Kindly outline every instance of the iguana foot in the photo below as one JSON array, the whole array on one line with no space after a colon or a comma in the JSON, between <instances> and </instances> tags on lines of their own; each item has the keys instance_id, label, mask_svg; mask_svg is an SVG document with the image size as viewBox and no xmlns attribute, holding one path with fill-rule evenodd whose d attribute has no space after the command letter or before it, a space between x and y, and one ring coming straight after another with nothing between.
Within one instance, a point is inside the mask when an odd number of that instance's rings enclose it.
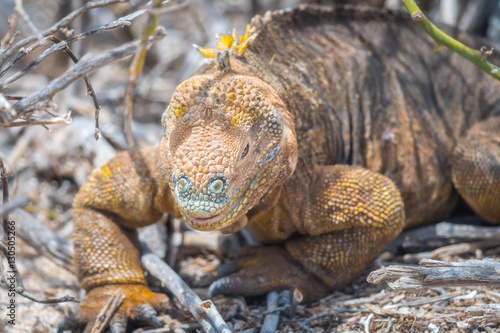
<instances>
[{"instance_id":1,"label":"iguana foot","mask_svg":"<svg viewBox=\"0 0 500 333\"><path fill-rule=\"evenodd\" d=\"M220 294L230 294L250 296L263 294L274 290L285 289L298 289L303 296L305 301L309 301L320 298L328 294L329 289L323 282L313 275L304 270L283 248L277 247L246 247L240 251L227 263L220 266L218 270L219 279L212 283L209 289L208 297L210 298Z\"/></svg>"},{"instance_id":2,"label":"iguana foot","mask_svg":"<svg viewBox=\"0 0 500 333\"><path fill-rule=\"evenodd\" d=\"M125 297L121 305L115 313L109 323L110 328L113 333L126 332L127 324L129 320L150 322L157 327L161 326L156 316L159 312L163 312L169 309L169 299L166 295L152 292L144 285L104 285L106 286L97 287L89 291L80 305L77 320L81 323L86 325L84 332L89 332L91 331L97 317L102 309L108 302L113 297L118 293L122 293Z\"/></svg>"}]
</instances>

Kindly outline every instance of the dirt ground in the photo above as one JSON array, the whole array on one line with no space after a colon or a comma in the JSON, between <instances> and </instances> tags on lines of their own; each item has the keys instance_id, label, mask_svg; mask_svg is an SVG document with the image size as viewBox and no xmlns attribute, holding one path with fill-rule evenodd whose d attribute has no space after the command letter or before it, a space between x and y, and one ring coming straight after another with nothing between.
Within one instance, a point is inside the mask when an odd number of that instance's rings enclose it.
<instances>
[{"instance_id":1,"label":"dirt ground","mask_svg":"<svg viewBox=\"0 0 500 333\"><path fill-rule=\"evenodd\" d=\"M121 129L124 91L128 76L129 59L103 67L89 76L102 108L100 117L101 129L107 139L94 140L94 109L91 99L86 96L84 82L77 82L55 96L54 101L57 105L51 112L61 116L71 111L72 122L68 125L35 126L0 129L0 157L6 164L8 174L10 201L27 196L33 200L21 209L37 224L43 225L63 239L70 240L72 230L72 201L75 194L92 170L113 156L126 142ZM312 304L297 304L282 308L277 332L500 332L499 324L474 318L467 309L472 306L500 304L499 288L483 286L450 288L433 288L417 292L394 291L384 283L373 285L365 281L371 271L390 264L415 264L423 257L460 262L471 259L500 258L500 242L454 238L437 240L431 237L421 244L412 244L410 235L380 256L352 285ZM234 1L230 0L191 0L188 5L162 15L159 23L167 30L167 36L152 46L134 95L133 132L139 147L157 144L162 132L160 118L176 86L204 62L191 45L215 46L215 33L229 31L234 27L241 34L254 14L298 4L297 0ZM221 253L221 242L225 247L240 243L246 235L237 235L232 238L216 233L202 233L192 230L178 221L164 217L159 224L141 230L141 237L148 240L153 251L161 256L165 256L182 278L203 298L218 266L224 259ZM58 246L50 243L44 250L34 244L28 244L20 235L15 242L15 260L27 291L41 298L73 296L80 300L84 295L73 272L73 267L50 250ZM56 332L66 316L71 318L79 305L74 302L43 304L16 296L15 325L10 325L8 288L0 282L0 332ZM267 312L266 299L265 295L252 298L219 296L212 300L233 332L259 332ZM50 56L6 90L5 95L26 96L38 90L63 73L71 65L65 53L60 52ZM79 58L88 53L99 54L139 36L146 19L142 15L130 25L87 38L70 46ZM69 11L80 7L80 1L32 0L23 3L35 26L41 30L51 25ZM130 3L99 8L76 20L71 27L77 33L101 26L139 8L145 2L137 0ZM133 328L134 332L195 332L201 328L191 315L174 300L175 309L170 313L159 317L165 329L157 331L148 326ZM468 24L469 29L498 41L499 8L491 6L481 18L486 24ZM456 18L445 14L437 1L423 1L430 11L433 18L460 26L466 24L466 5L458 6ZM0 1L0 38L7 33L7 16L13 12L14 1ZM17 72L41 53L43 46L10 69L0 82ZM465 244L466 250L440 252L435 250L453 244ZM470 221L469 212L463 212L454 217L454 221ZM20 20L21 36L30 35L30 29ZM394 2L371 0L371 4L394 6ZM166 238L178 240L178 246L165 246ZM50 114L40 111L39 118L50 119ZM6 259L0 256L4 266L8 268ZM17 215L13 213L9 219L15 221ZM19 235L27 230L17 230ZM335 1L321 1L327 4Z\"/></svg>"}]
</instances>

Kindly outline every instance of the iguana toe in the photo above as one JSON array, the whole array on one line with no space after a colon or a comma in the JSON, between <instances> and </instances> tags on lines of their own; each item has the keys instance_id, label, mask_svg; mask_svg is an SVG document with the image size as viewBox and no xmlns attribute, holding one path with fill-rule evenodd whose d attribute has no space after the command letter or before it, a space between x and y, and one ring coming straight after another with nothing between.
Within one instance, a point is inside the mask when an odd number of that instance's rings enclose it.
<instances>
[{"instance_id":1,"label":"iguana toe","mask_svg":"<svg viewBox=\"0 0 500 333\"><path fill-rule=\"evenodd\" d=\"M137 321L148 322L157 327L162 327L157 317L159 312L164 312L170 308L169 298L163 294L151 292L145 285L107 285L90 290L80 305L77 320L81 323L86 325L84 332L91 332L95 321L103 307L108 303L110 299L119 293L123 294L125 297L118 309L113 315L109 323L110 328L112 332L125 332L129 321Z\"/></svg>"}]
</instances>

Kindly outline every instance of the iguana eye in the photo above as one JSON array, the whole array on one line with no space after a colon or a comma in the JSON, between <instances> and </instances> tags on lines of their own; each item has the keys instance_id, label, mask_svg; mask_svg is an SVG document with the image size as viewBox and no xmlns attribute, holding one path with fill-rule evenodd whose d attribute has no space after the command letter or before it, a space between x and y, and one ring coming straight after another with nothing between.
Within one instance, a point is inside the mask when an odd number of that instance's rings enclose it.
<instances>
[{"instance_id":1,"label":"iguana eye","mask_svg":"<svg viewBox=\"0 0 500 333\"><path fill-rule=\"evenodd\" d=\"M245 157L247 154L249 150L249 145L248 142L245 148L242 153L241 158L241 159Z\"/></svg>"},{"instance_id":2,"label":"iguana eye","mask_svg":"<svg viewBox=\"0 0 500 333\"><path fill-rule=\"evenodd\" d=\"M191 187L191 185L189 181L188 181L184 178L180 178L178 181L177 186L179 190L183 193L187 192Z\"/></svg>"}]
</instances>

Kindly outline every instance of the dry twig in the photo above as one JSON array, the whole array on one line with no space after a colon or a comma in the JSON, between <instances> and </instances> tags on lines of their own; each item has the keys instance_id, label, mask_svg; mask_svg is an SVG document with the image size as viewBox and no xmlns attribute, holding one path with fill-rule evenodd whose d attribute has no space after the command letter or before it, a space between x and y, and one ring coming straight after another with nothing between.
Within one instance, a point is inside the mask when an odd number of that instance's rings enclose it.
<instances>
[{"instance_id":1,"label":"dry twig","mask_svg":"<svg viewBox=\"0 0 500 333\"><path fill-rule=\"evenodd\" d=\"M109 324L114 314L120 306L125 298L125 297L122 293L118 293L108 301L96 318L91 330L90 333L102 333Z\"/></svg>"},{"instance_id":2,"label":"dry twig","mask_svg":"<svg viewBox=\"0 0 500 333\"><path fill-rule=\"evenodd\" d=\"M0 86L0 90L3 91L11 84L23 76L39 64L46 58L53 53L60 50L64 50L66 53L69 48L69 44L70 44L88 37L92 36L118 28L122 28L131 25L131 21L145 13L147 9L142 9L113 21L98 28L85 32L62 41L56 38L52 35L46 37L56 43L48 48L22 69L4 81ZM17 57L27 55L21 52L15 57L18 61ZM72 60L76 63L77 61L76 57L72 56ZM5 71L0 72L0 77L4 76Z\"/></svg>"},{"instance_id":3,"label":"dry twig","mask_svg":"<svg viewBox=\"0 0 500 333\"><path fill-rule=\"evenodd\" d=\"M411 253L403 255L403 261L406 263L417 263L423 259L429 259L446 260L446 256L447 257L454 255L459 255L467 253L472 253L480 249L485 249L495 247L500 245L500 239L485 239L487 240L476 241L478 242L464 243L454 244L446 246L441 247L433 251L427 252Z\"/></svg>"},{"instance_id":4,"label":"dry twig","mask_svg":"<svg viewBox=\"0 0 500 333\"><path fill-rule=\"evenodd\" d=\"M0 207L0 217L4 217L3 216L8 214L18 208L26 206L31 200L28 196L19 198L7 203Z\"/></svg>"},{"instance_id":5,"label":"dry twig","mask_svg":"<svg viewBox=\"0 0 500 333\"><path fill-rule=\"evenodd\" d=\"M86 2L83 6L72 12L57 22L49 28L37 35L32 35L18 42L0 54L0 66L4 65L6 61L19 52L22 48L31 43L38 41L40 37L45 37L54 34L59 31L69 33L66 29L71 22L79 16L88 11L95 8L106 6L118 3L125 2L128 0L99 0L93 1ZM0 71L3 72L3 67Z\"/></svg>"},{"instance_id":6,"label":"dry twig","mask_svg":"<svg viewBox=\"0 0 500 333\"><path fill-rule=\"evenodd\" d=\"M15 259L15 246L10 246L10 241L8 247L1 242L0 243L0 250L7 259L9 269L8 273L14 275L15 283L15 293L36 302L50 304L73 301L77 301L75 297L69 296L65 296L58 298L50 298L46 299L35 296L25 290L22 278L18 271ZM0 159L0 183L2 184L3 204L3 208L8 206L9 196L8 184L4 165L2 159ZM2 217L4 236L7 240L10 235L8 210L4 209L5 210ZM1 260L0 261L0 281L9 286L12 284L9 278Z\"/></svg>"},{"instance_id":7,"label":"dry twig","mask_svg":"<svg viewBox=\"0 0 500 333\"><path fill-rule=\"evenodd\" d=\"M30 293L25 290L22 278L19 273L16 265L15 260L8 260L9 269L9 274L14 274L15 282L15 293L36 302L46 304L52 304L66 302L79 302L76 298L72 296L65 296L57 298L41 298L34 295ZM8 285L6 272L4 268L2 263L0 261L0 272L2 276L1 280ZM0 249L3 254L7 257L11 256L9 248L2 243L0 243Z\"/></svg>"},{"instance_id":8,"label":"dry twig","mask_svg":"<svg viewBox=\"0 0 500 333\"><path fill-rule=\"evenodd\" d=\"M260 333L271 333L276 331L279 319L279 311L275 311L278 306L278 292L274 291L267 294L267 312L270 312L265 317L263 324L261 328Z\"/></svg>"}]
</instances>

